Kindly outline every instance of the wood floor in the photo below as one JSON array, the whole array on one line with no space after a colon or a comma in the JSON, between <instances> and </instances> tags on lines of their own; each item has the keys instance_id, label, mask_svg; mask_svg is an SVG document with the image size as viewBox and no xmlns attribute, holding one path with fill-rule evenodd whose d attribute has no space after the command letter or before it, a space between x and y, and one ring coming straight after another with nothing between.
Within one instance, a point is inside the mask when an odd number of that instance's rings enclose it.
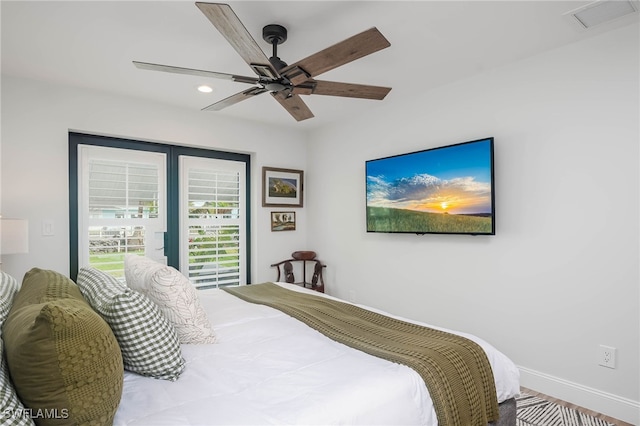
<instances>
[{"instance_id":1,"label":"wood floor","mask_svg":"<svg viewBox=\"0 0 640 426\"><path fill-rule=\"evenodd\" d=\"M526 393L555 403L590 415L597 418L613 424L619 426L635 426L630 423L625 422L584 408L541 393L535 391L527 388L521 387L521 391Z\"/></svg>"}]
</instances>

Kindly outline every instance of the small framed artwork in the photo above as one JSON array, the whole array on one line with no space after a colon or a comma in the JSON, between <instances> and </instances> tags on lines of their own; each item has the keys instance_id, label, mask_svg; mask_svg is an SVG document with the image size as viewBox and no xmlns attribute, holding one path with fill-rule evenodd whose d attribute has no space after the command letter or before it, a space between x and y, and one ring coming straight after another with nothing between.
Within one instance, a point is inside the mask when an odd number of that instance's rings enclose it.
<instances>
[{"instance_id":1,"label":"small framed artwork","mask_svg":"<svg viewBox=\"0 0 640 426\"><path fill-rule=\"evenodd\" d=\"M263 174L262 179L263 188L262 207L303 207L303 170L298 170L277 168L263 167Z\"/></svg>"},{"instance_id":2,"label":"small framed artwork","mask_svg":"<svg viewBox=\"0 0 640 426\"><path fill-rule=\"evenodd\" d=\"M271 231L291 231L296 229L296 219L295 212L291 211L281 212L271 212Z\"/></svg>"}]
</instances>

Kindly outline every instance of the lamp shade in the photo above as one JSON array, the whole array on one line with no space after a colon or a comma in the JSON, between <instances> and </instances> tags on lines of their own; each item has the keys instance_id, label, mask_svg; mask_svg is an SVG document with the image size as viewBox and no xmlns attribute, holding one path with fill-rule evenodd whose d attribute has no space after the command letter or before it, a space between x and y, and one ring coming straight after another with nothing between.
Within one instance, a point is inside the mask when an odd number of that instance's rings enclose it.
<instances>
[{"instance_id":1,"label":"lamp shade","mask_svg":"<svg viewBox=\"0 0 640 426\"><path fill-rule=\"evenodd\" d=\"M25 219L16 219L2 218L0 221L0 255L11 254L28 253L28 221Z\"/></svg>"}]
</instances>

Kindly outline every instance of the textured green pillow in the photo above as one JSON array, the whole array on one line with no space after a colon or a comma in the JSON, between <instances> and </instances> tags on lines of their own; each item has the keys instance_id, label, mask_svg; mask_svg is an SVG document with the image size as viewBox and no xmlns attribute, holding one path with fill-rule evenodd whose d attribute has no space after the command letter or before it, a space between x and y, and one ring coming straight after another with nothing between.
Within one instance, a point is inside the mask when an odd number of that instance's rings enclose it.
<instances>
[{"instance_id":1,"label":"textured green pillow","mask_svg":"<svg viewBox=\"0 0 640 426\"><path fill-rule=\"evenodd\" d=\"M114 335L106 322L85 301L76 285L68 278L56 272L34 268L26 274L3 328L3 336L8 367L18 396L36 417L36 423L43 425L79 424L111 424L121 397L123 382L123 366L121 353Z\"/></svg>"}]
</instances>

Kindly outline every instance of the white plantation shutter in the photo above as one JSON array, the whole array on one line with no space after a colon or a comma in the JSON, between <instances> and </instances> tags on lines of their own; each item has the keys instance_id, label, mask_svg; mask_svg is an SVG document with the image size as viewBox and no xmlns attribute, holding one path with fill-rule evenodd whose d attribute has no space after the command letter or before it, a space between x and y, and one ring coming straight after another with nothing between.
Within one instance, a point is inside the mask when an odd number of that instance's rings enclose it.
<instances>
[{"instance_id":1,"label":"white plantation shutter","mask_svg":"<svg viewBox=\"0 0 640 426\"><path fill-rule=\"evenodd\" d=\"M160 261L164 260L162 247L163 243L163 233L166 229L165 184L166 159L165 154L94 146L79 146L80 169L79 174L79 266L92 266L123 279L124 255L130 253L145 255Z\"/></svg>"},{"instance_id":2,"label":"white plantation shutter","mask_svg":"<svg viewBox=\"0 0 640 426\"><path fill-rule=\"evenodd\" d=\"M246 201L245 162L185 156L180 156L179 166L181 179L180 234L181 270L197 288L204 288L245 284L246 270L245 242L246 238Z\"/></svg>"}]
</instances>

